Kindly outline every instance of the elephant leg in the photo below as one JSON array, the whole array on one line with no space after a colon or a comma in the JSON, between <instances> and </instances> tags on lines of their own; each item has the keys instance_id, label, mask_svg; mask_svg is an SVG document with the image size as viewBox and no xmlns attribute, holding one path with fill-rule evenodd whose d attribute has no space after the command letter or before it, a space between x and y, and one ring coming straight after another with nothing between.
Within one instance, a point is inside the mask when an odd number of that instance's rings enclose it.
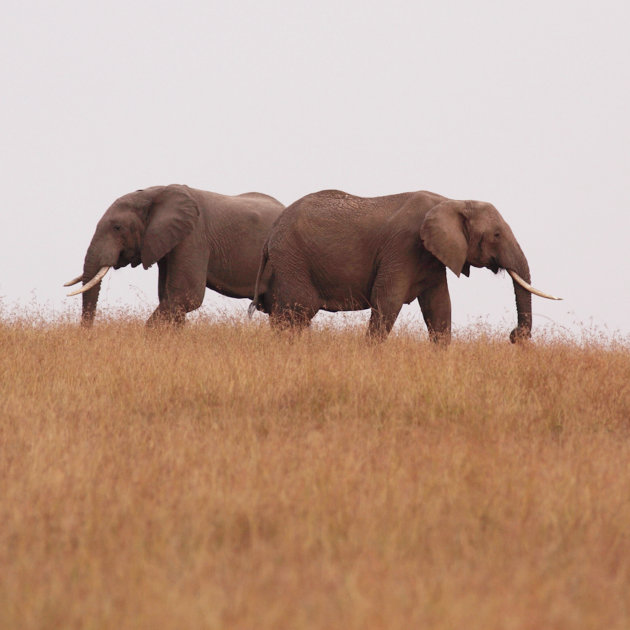
<instances>
[{"instance_id":1,"label":"elephant leg","mask_svg":"<svg viewBox=\"0 0 630 630\"><path fill-rule=\"evenodd\" d=\"M371 316L369 321L367 337L377 341L381 341L385 339L391 330L396 320L402 306L402 304L381 306L377 308L371 307Z\"/></svg>"},{"instance_id":2,"label":"elephant leg","mask_svg":"<svg viewBox=\"0 0 630 630\"><path fill-rule=\"evenodd\" d=\"M274 277L268 288L266 298L270 314L270 324L273 329L278 330L292 329L300 331L310 326L310 322L321 306L321 301L318 294L309 281L300 282L298 277L292 276L290 283Z\"/></svg>"},{"instance_id":3,"label":"elephant leg","mask_svg":"<svg viewBox=\"0 0 630 630\"><path fill-rule=\"evenodd\" d=\"M312 309L307 309L303 307L294 305L293 307L286 306L278 308L273 308L270 315L270 324L273 329L278 331L290 329L299 332L309 327L312 319L317 311Z\"/></svg>"},{"instance_id":4,"label":"elephant leg","mask_svg":"<svg viewBox=\"0 0 630 630\"><path fill-rule=\"evenodd\" d=\"M168 307L165 302L159 304L146 322L147 327L156 327L169 324L172 324L179 327L185 323L185 317L186 311L180 308L176 308Z\"/></svg>"},{"instance_id":5,"label":"elephant leg","mask_svg":"<svg viewBox=\"0 0 630 630\"><path fill-rule=\"evenodd\" d=\"M207 256L189 256L186 251L177 248L158 262L159 273L158 288L159 304L147 322L147 326L153 326L163 324L183 325L186 313L199 308L203 302L207 270L206 266Z\"/></svg>"},{"instance_id":6,"label":"elephant leg","mask_svg":"<svg viewBox=\"0 0 630 630\"><path fill-rule=\"evenodd\" d=\"M432 342L448 345L451 339L451 304L445 272L444 277L438 284L431 287L422 292L417 298L428 330L429 336Z\"/></svg>"},{"instance_id":7,"label":"elephant leg","mask_svg":"<svg viewBox=\"0 0 630 630\"><path fill-rule=\"evenodd\" d=\"M404 290L402 284L392 286L388 286L387 278L377 276L374 283L371 294L371 316L369 322L367 334L368 338L380 341L385 339L391 330L396 320L404 302Z\"/></svg>"}]
</instances>

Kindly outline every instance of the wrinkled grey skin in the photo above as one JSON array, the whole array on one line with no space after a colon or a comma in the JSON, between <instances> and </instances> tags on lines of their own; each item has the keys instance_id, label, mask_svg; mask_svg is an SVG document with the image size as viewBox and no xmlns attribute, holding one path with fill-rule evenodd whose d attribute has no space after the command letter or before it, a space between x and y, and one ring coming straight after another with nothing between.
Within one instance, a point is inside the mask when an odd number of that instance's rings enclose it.
<instances>
[{"instance_id":1,"label":"wrinkled grey skin","mask_svg":"<svg viewBox=\"0 0 630 630\"><path fill-rule=\"evenodd\" d=\"M161 322L183 324L186 314L202 305L206 287L230 297L249 298L253 296L261 249L272 224L285 207L273 197L258 193L229 196L193 189L182 185L152 187L125 195L114 202L100 220L85 257L82 283L88 282L102 266L109 265L116 269L130 264L134 267L141 264L145 269L157 262L159 270L158 291L159 305L148 320L149 325ZM101 283L83 293L82 325L89 326L93 323ZM266 288L266 278L262 278L260 285L262 294Z\"/></svg>"},{"instance_id":2,"label":"wrinkled grey skin","mask_svg":"<svg viewBox=\"0 0 630 630\"><path fill-rule=\"evenodd\" d=\"M417 298L432 340L449 343L451 335L451 304L447 283L446 266L458 276L462 273L469 276L470 266L490 268L495 274L501 269L513 270L529 283L530 275L527 261L509 226L491 204L477 201L457 201L426 191L373 198L361 198L339 191L327 190L308 195L289 206L275 223L264 246L259 273L261 288L250 308L268 312L273 327L306 327L318 310L339 311L371 309L368 336L382 339L389 333L403 305ZM512 342L532 336L531 293L514 283L518 324L509 337Z\"/></svg>"}]
</instances>

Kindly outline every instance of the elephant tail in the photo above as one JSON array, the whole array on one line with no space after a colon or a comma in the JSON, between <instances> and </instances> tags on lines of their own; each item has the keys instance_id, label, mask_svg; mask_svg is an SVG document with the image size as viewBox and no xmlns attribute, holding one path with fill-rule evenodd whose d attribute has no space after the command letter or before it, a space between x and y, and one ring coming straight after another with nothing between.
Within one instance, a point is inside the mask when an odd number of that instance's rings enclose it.
<instances>
[{"instance_id":1,"label":"elephant tail","mask_svg":"<svg viewBox=\"0 0 630 630\"><path fill-rule=\"evenodd\" d=\"M253 298L248 308L248 315L251 319L256 310L260 310L261 306L259 292L261 280L269 257L268 250L268 242L266 241L263 247L261 257L258 273L256 279Z\"/></svg>"}]
</instances>

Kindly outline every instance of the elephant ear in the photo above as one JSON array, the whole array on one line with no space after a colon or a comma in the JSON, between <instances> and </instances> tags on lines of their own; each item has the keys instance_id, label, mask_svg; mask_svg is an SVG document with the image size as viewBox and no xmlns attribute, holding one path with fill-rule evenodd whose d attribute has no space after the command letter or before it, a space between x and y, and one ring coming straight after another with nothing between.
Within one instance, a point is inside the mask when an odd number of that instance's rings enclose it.
<instances>
[{"instance_id":1,"label":"elephant ear","mask_svg":"<svg viewBox=\"0 0 630 630\"><path fill-rule=\"evenodd\" d=\"M461 203L449 200L441 203L432 208L427 214L420 229L420 235L424 245L430 252L459 277L460 273L468 274L469 267L466 263L466 259L468 247L467 237L465 231L465 216L462 211Z\"/></svg>"},{"instance_id":2,"label":"elephant ear","mask_svg":"<svg viewBox=\"0 0 630 630\"><path fill-rule=\"evenodd\" d=\"M169 252L191 232L197 224L200 213L199 209L188 188L181 185L169 185L157 193L149 210L147 219L148 225L145 233L141 250L141 258L143 266L146 269L159 260Z\"/></svg>"}]
</instances>

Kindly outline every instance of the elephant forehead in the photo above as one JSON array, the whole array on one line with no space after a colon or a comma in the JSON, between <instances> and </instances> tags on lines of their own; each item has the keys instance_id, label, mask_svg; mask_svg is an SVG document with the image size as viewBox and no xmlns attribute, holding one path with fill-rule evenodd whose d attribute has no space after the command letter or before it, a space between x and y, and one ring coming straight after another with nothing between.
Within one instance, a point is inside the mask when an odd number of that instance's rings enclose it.
<instances>
[{"instance_id":1,"label":"elephant forehead","mask_svg":"<svg viewBox=\"0 0 630 630\"><path fill-rule=\"evenodd\" d=\"M473 217L486 218L484 219L490 220L503 219L495 206L488 202L474 201L470 201L465 204L467 204L467 209Z\"/></svg>"},{"instance_id":2,"label":"elephant forehead","mask_svg":"<svg viewBox=\"0 0 630 630\"><path fill-rule=\"evenodd\" d=\"M142 223L135 208L125 205L113 207L102 217L97 226L98 229L105 230L109 230L112 226L117 224L129 227L138 226L142 224Z\"/></svg>"},{"instance_id":3,"label":"elephant forehead","mask_svg":"<svg viewBox=\"0 0 630 630\"><path fill-rule=\"evenodd\" d=\"M113 212L136 211L147 208L152 202L157 194L164 189L163 185L135 191L124 195L115 200L108 210L108 212Z\"/></svg>"},{"instance_id":4,"label":"elephant forehead","mask_svg":"<svg viewBox=\"0 0 630 630\"><path fill-rule=\"evenodd\" d=\"M478 202L472 206L472 210L468 214L468 220L473 226L479 230L487 230L502 229L508 226L507 224L495 207L490 204L486 204Z\"/></svg>"}]
</instances>

